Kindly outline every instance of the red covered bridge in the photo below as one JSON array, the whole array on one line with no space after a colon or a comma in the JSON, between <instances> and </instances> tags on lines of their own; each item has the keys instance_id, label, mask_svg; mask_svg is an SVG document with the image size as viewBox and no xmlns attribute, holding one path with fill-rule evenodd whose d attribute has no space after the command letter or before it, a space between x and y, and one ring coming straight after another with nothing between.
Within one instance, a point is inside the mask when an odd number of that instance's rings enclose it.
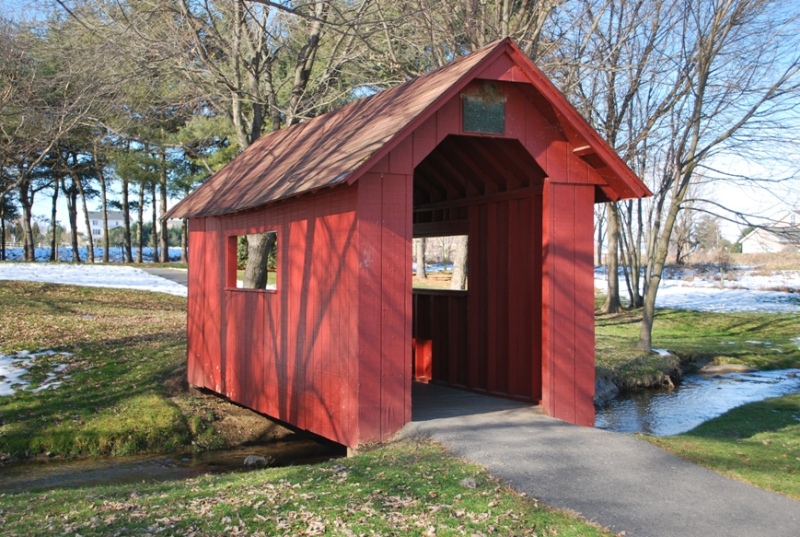
<instances>
[{"instance_id":1,"label":"red covered bridge","mask_svg":"<svg viewBox=\"0 0 800 537\"><path fill-rule=\"evenodd\" d=\"M170 212L169 217L189 217L188 377L191 384L214 391L255 410L352 447L368 442L386 440L411 419L414 342L420 375L450 386L541 404L547 414L577 424L594 425L593 203L645 196L649 191L513 42L504 39L436 71L304 123L262 137ZM469 235L469 290L461 292L412 290L411 238L458 234ZM237 288L237 242L241 236L269 232L275 241L274 281L261 291Z\"/></svg>"}]
</instances>

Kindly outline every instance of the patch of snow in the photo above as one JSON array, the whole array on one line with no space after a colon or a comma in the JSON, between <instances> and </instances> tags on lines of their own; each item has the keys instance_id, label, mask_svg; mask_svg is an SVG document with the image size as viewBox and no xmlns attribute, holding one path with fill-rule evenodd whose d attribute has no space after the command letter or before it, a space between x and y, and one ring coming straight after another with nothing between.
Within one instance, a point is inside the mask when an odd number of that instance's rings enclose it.
<instances>
[{"instance_id":1,"label":"patch of snow","mask_svg":"<svg viewBox=\"0 0 800 537\"><path fill-rule=\"evenodd\" d=\"M88 286L93 287L120 288L168 293L179 296L187 296L187 287L160 277L149 274L140 269L126 266L100 265L87 265L28 263L0 263L0 280L30 281Z\"/></svg>"},{"instance_id":2,"label":"patch of snow","mask_svg":"<svg viewBox=\"0 0 800 537\"><path fill-rule=\"evenodd\" d=\"M41 351L34 353L24 350L11 355L0 354L0 397L13 395L19 390L26 390L31 383L25 377L40 356L52 356L57 353L51 350ZM49 372L46 377L33 392L38 392L48 389L54 389L61 385L64 379L70 376L62 374L67 370L67 364L58 364ZM58 355L66 357L73 354L61 351Z\"/></svg>"}]
</instances>

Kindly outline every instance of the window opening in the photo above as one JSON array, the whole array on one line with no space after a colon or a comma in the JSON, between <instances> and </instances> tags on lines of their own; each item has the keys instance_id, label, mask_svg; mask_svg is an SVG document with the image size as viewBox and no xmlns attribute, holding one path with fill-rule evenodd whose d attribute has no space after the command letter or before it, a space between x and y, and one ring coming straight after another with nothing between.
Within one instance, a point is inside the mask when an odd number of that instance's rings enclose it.
<instances>
[{"instance_id":1,"label":"window opening","mask_svg":"<svg viewBox=\"0 0 800 537\"><path fill-rule=\"evenodd\" d=\"M229 237L229 254L234 257L233 262L228 265L231 269L228 278L228 286L243 289L264 289L273 290L277 289L277 250L278 242L277 231L266 231L268 232Z\"/></svg>"},{"instance_id":2,"label":"window opening","mask_svg":"<svg viewBox=\"0 0 800 537\"><path fill-rule=\"evenodd\" d=\"M468 282L467 266L468 256L468 235L456 235L454 236L432 236L421 238L415 238L412 243L413 273L413 288L424 289L468 290Z\"/></svg>"}]
</instances>

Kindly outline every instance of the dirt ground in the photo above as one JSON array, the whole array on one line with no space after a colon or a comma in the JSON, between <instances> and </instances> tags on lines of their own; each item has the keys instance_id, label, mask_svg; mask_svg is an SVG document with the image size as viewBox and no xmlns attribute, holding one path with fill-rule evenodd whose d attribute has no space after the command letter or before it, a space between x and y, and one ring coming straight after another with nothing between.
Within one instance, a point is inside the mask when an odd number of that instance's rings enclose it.
<instances>
[{"instance_id":1,"label":"dirt ground","mask_svg":"<svg viewBox=\"0 0 800 537\"><path fill-rule=\"evenodd\" d=\"M180 407L187 419L191 422L196 445L201 449L215 449L265 443L290 436L304 433L291 429L286 425L228 400L212 392L187 385L185 365L174 373L165 383L175 404ZM208 428L212 428L215 434L209 434Z\"/></svg>"},{"instance_id":2,"label":"dirt ground","mask_svg":"<svg viewBox=\"0 0 800 537\"><path fill-rule=\"evenodd\" d=\"M297 434L296 432L265 416L229 401L215 394L194 388L190 388L190 395L200 401L205 415L213 414L214 418L210 425L224 440L227 447L251 444L259 444Z\"/></svg>"}]
</instances>

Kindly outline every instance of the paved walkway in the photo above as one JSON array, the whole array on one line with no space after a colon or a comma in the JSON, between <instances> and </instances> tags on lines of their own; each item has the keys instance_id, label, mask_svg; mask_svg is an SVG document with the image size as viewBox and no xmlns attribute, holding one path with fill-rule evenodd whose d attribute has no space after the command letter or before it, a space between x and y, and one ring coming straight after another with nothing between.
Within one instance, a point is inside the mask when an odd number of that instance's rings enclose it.
<instances>
[{"instance_id":1,"label":"paved walkway","mask_svg":"<svg viewBox=\"0 0 800 537\"><path fill-rule=\"evenodd\" d=\"M401 437L424 436L439 441L455 454L478 463L514 488L553 507L570 509L626 537L678 537L746 536L797 537L800 533L800 502L735 481L676 457L644 441L628 435L572 425L545 416L535 407L434 386L415 385L413 420L399 433Z\"/></svg>"},{"instance_id":2,"label":"paved walkway","mask_svg":"<svg viewBox=\"0 0 800 537\"><path fill-rule=\"evenodd\" d=\"M188 271L184 269L178 269L155 267L139 267L144 271L152 275L158 276L167 279L185 286L188 286Z\"/></svg>"}]
</instances>

